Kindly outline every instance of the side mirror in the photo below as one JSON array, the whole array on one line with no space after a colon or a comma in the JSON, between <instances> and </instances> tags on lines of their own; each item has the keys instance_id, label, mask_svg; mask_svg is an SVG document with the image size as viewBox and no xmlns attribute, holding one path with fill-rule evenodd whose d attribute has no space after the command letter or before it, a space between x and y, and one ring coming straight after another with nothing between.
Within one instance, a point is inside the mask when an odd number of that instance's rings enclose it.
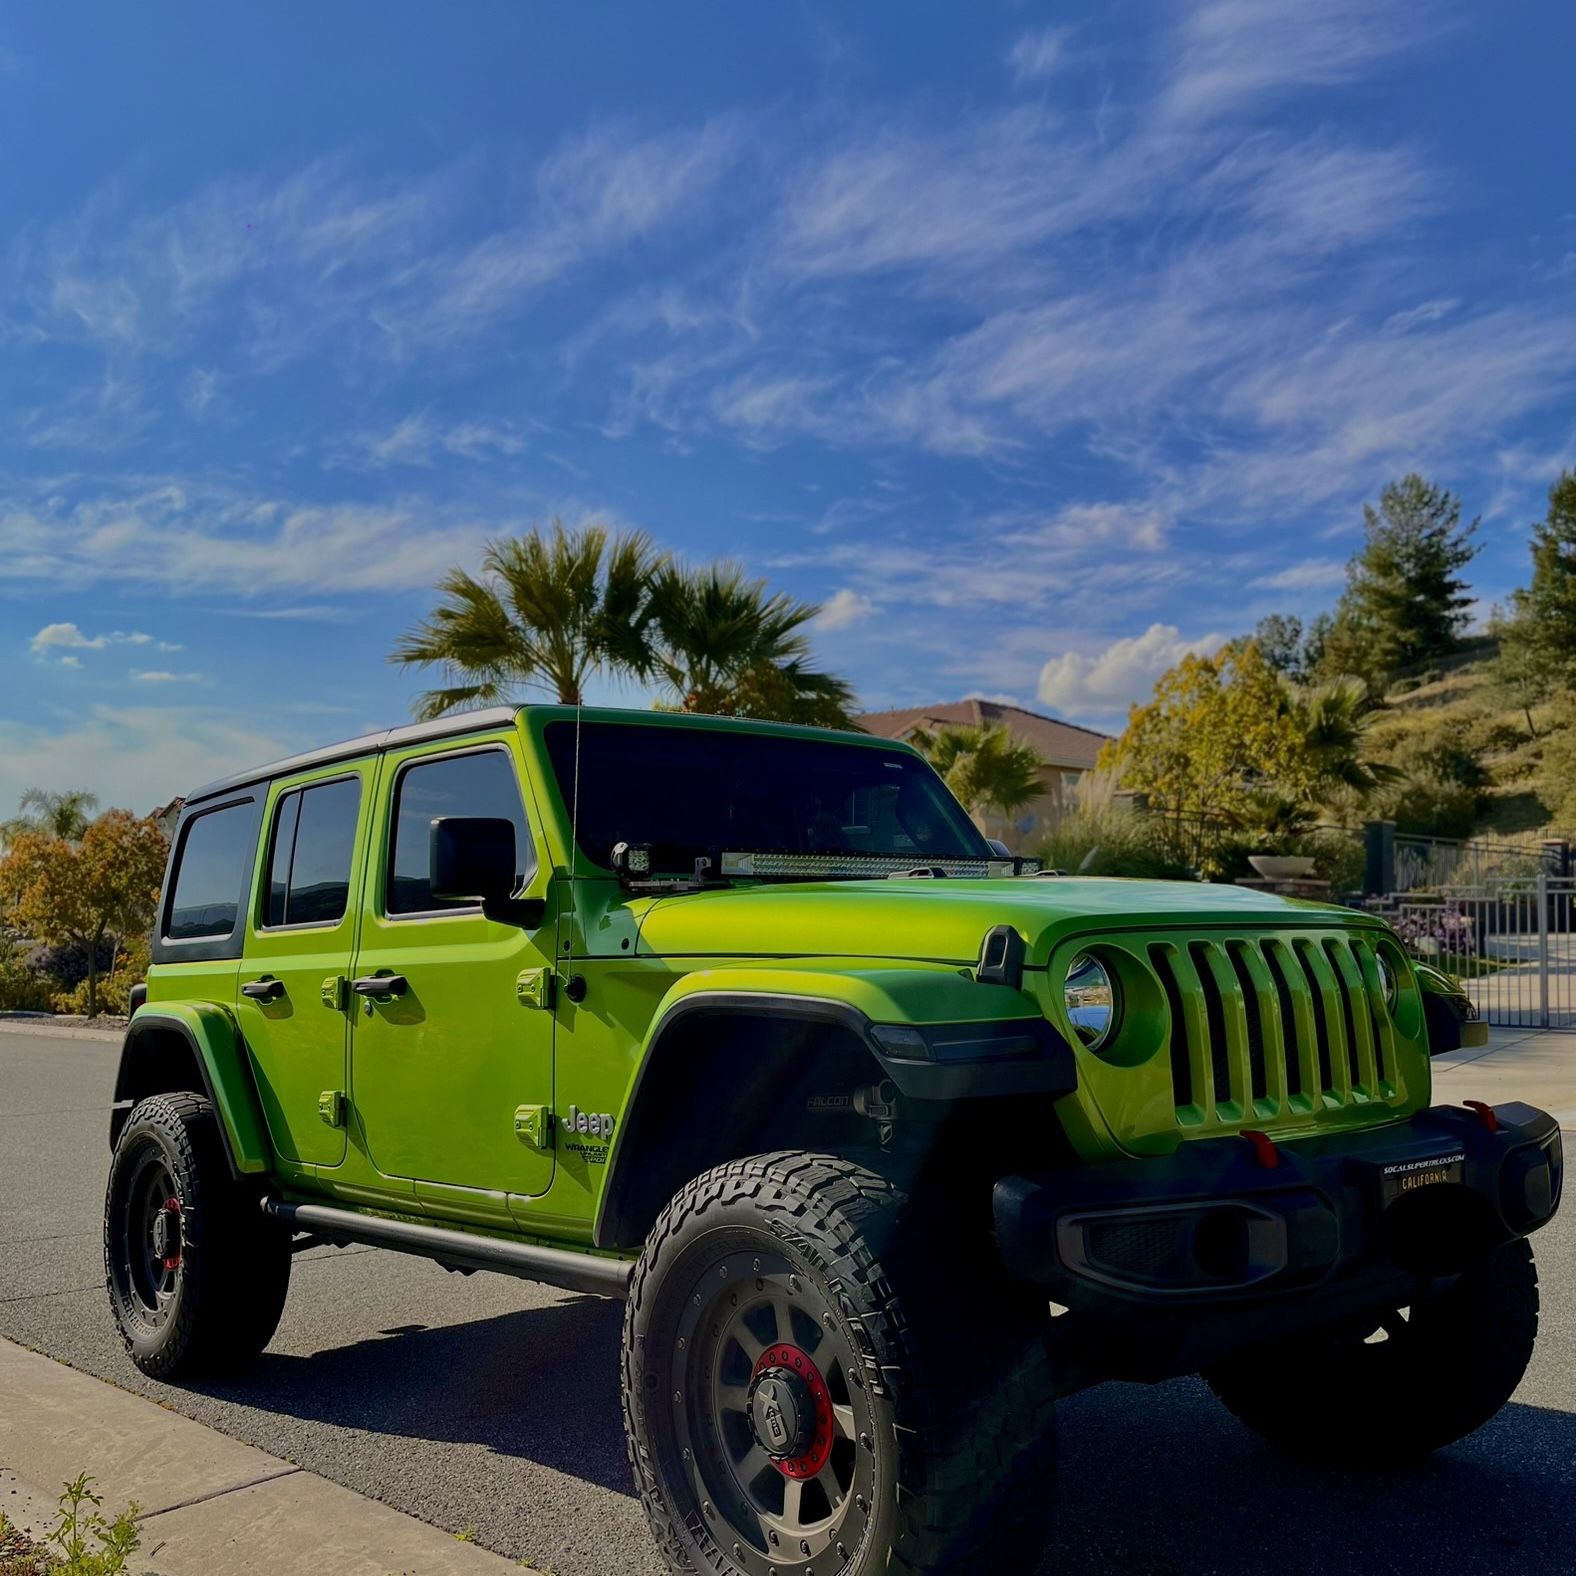
<instances>
[{"instance_id":1,"label":"side mirror","mask_svg":"<svg viewBox=\"0 0 1576 1576\"><path fill-rule=\"evenodd\" d=\"M433 899L444 902L479 902L487 918L532 928L541 923L546 908L542 899L518 900L513 897L516 867L515 827L507 819L480 817L442 817L432 820L429 847L429 885Z\"/></svg>"}]
</instances>

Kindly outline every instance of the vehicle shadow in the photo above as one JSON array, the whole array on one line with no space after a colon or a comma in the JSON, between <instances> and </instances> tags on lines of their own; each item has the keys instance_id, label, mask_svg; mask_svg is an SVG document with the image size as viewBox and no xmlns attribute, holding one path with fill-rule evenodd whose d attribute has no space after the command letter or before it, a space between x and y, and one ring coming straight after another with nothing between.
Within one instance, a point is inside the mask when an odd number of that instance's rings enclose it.
<instances>
[{"instance_id":1,"label":"vehicle shadow","mask_svg":"<svg viewBox=\"0 0 1576 1576\"><path fill-rule=\"evenodd\" d=\"M1510 1560L1524 1576L1570 1571L1576 1514L1576 1415L1514 1403L1470 1439L1418 1466L1377 1474L1312 1469L1283 1460L1227 1414L1198 1380L1157 1386L1107 1385L1062 1403L1062 1467L1045 1576L1106 1576L1113 1568L1149 1576L1265 1568L1282 1573L1377 1570L1404 1576L1500 1572ZM212 1395L266 1411L394 1436L475 1444L560 1471L622 1496L631 1494L619 1398L620 1305L579 1296L457 1326L396 1326L364 1340L304 1357L269 1354L241 1380L201 1387Z\"/></svg>"},{"instance_id":2,"label":"vehicle shadow","mask_svg":"<svg viewBox=\"0 0 1576 1576\"><path fill-rule=\"evenodd\" d=\"M1501 1572L1564 1574L1572 1569L1576 1505L1576 1415L1513 1403L1475 1435L1419 1465L1376 1474L1308 1468L1277 1455L1226 1413L1199 1380L1150 1387L1111 1385L1071 1398L1062 1407L1062 1464L1055 1532L1042 1576L1101 1576L1118 1569L1147 1576L1269 1568L1279 1573L1383 1571L1398 1576Z\"/></svg>"},{"instance_id":3,"label":"vehicle shadow","mask_svg":"<svg viewBox=\"0 0 1576 1576\"><path fill-rule=\"evenodd\" d=\"M240 1378L188 1386L208 1396L272 1413L393 1436L481 1445L496 1453L526 1459L621 1494L632 1494L619 1395L619 1359L623 1305L585 1295L453 1326L395 1326L352 1344L299 1356L268 1352Z\"/></svg>"}]
</instances>

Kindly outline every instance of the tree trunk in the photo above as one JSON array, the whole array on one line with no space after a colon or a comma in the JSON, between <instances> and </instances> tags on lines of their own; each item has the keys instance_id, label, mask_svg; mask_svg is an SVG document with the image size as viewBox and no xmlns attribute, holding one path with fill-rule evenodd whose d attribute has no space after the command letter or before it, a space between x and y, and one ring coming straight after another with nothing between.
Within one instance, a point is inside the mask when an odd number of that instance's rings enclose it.
<instances>
[{"instance_id":1,"label":"tree trunk","mask_svg":"<svg viewBox=\"0 0 1576 1576\"><path fill-rule=\"evenodd\" d=\"M103 933L101 928L89 941L87 949L87 982L88 988L87 1017L91 1022L97 1015L98 952Z\"/></svg>"}]
</instances>

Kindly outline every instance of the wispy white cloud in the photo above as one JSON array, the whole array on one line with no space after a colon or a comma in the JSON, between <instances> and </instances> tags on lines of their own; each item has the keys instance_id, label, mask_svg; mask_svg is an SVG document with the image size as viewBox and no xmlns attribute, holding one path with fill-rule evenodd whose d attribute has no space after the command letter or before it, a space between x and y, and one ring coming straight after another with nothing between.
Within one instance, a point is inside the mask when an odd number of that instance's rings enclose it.
<instances>
[{"instance_id":1,"label":"wispy white cloud","mask_svg":"<svg viewBox=\"0 0 1576 1576\"><path fill-rule=\"evenodd\" d=\"M1008 51L1007 62L1016 84L1044 80L1064 67L1067 59L1067 47L1072 35L1072 28L1050 26L1019 36Z\"/></svg>"},{"instance_id":2,"label":"wispy white cloud","mask_svg":"<svg viewBox=\"0 0 1576 1576\"><path fill-rule=\"evenodd\" d=\"M1140 635L1117 639L1093 654L1073 650L1047 660L1040 674L1038 688L1039 700L1072 716L1108 715L1147 695L1158 678L1186 655L1219 649L1227 637L1217 632L1192 639L1184 638L1177 626L1156 622Z\"/></svg>"},{"instance_id":3,"label":"wispy white cloud","mask_svg":"<svg viewBox=\"0 0 1576 1576\"><path fill-rule=\"evenodd\" d=\"M57 652L101 651L111 646L124 645L156 649L162 652L174 652L182 649L181 645L164 642L143 631L112 631L89 636L74 622L54 622L44 626L30 639L29 648L35 656L46 658ZM80 659L70 658L70 665L80 665Z\"/></svg>"},{"instance_id":4,"label":"wispy white cloud","mask_svg":"<svg viewBox=\"0 0 1576 1576\"><path fill-rule=\"evenodd\" d=\"M501 527L498 520L470 523L448 506L426 500L397 505L303 503L241 493L213 485L168 483L141 491L96 495L68 504L57 498L24 501L0 499L0 580L79 586L85 584L151 585L179 593L216 590L247 600L315 590L330 582L342 593L429 586L454 563L474 559L486 534ZM89 645L116 637L81 637Z\"/></svg>"},{"instance_id":5,"label":"wispy white cloud","mask_svg":"<svg viewBox=\"0 0 1576 1576\"><path fill-rule=\"evenodd\" d=\"M1296 592L1333 590L1344 584L1346 577L1346 564L1343 560L1325 558L1301 560L1275 572L1254 578L1251 582L1253 588Z\"/></svg>"},{"instance_id":6,"label":"wispy white cloud","mask_svg":"<svg viewBox=\"0 0 1576 1576\"><path fill-rule=\"evenodd\" d=\"M814 622L819 631L829 633L847 629L862 622L875 612L875 604L870 597L847 587L842 587L826 600Z\"/></svg>"},{"instance_id":7,"label":"wispy white cloud","mask_svg":"<svg viewBox=\"0 0 1576 1576\"><path fill-rule=\"evenodd\" d=\"M403 466L430 468L445 456L474 460L514 457L524 452L528 443L521 428L515 423L474 420L440 423L427 411L409 413L387 430L357 433L336 444L325 461L332 467L377 471Z\"/></svg>"},{"instance_id":8,"label":"wispy white cloud","mask_svg":"<svg viewBox=\"0 0 1576 1576\"><path fill-rule=\"evenodd\" d=\"M230 706L122 706L100 703L62 723L30 724L0 717L0 804L14 804L26 787L39 786L49 789L84 788L99 795L101 803L144 812L199 784L234 770L238 763L271 760L308 741L293 730L275 729L251 719L253 713Z\"/></svg>"},{"instance_id":9,"label":"wispy white cloud","mask_svg":"<svg viewBox=\"0 0 1576 1576\"><path fill-rule=\"evenodd\" d=\"M1177 61L1162 101L1170 116L1203 119L1235 111L1295 88L1338 85L1356 79L1382 57L1425 40L1438 26L1432 6L1405 0L1193 0L1180 6L1175 38L1165 46Z\"/></svg>"},{"instance_id":10,"label":"wispy white cloud","mask_svg":"<svg viewBox=\"0 0 1576 1576\"><path fill-rule=\"evenodd\" d=\"M196 683L207 683L207 676L199 672L178 672L167 670L132 670L130 677L136 682L147 684Z\"/></svg>"}]
</instances>

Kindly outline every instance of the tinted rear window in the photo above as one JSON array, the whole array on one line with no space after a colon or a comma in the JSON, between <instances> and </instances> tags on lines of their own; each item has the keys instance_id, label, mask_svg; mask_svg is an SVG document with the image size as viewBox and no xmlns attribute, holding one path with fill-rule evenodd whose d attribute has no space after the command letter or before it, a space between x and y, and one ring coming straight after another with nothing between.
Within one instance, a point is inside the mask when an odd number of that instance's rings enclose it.
<instances>
[{"instance_id":1,"label":"tinted rear window","mask_svg":"<svg viewBox=\"0 0 1576 1576\"><path fill-rule=\"evenodd\" d=\"M258 821L258 803L248 800L194 816L183 827L164 933L168 940L186 941L229 937L234 932L252 865Z\"/></svg>"},{"instance_id":2,"label":"tinted rear window","mask_svg":"<svg viewBox=\"0 0 1576 1576\"><path fill-rule=\"evenodd\" d=\"M266 923L270 925L337 924L346 912L360 803L360 779L349 778L292 792L279 801L271 856Z\"/></svg>"},{"instance_id":3,"label":"tinted rear window","mask_svg":"<svg viewBox=\"0 0 1576 1576\"><path fill-rule=\"evenodd\" d=\"M429 878L431 822L438 817L480 817L510 820L514 825L516 854L515 891L521 892L535 869L535 857L511 756L499 749L421 761L405 768L397 781L387 909L390 914L429 912L444 908L466 908L476 906L462 901L440 902L432 897Z\"/></svg>"},{"instance_id":4,"label":"tinted rear window","mask_svg":"<svg viewBox=\"0 0 1576 1576\"><path fill-rule=\"evenodd\" d=\"M548 749L566 807L578 819L578 846L594 863L606 867L615 842L651 843L659 869L688 872L695 858L715 850L850 853L973 859L991 856L981 835L930 766L907 751L832 740L656 725L593 723L580 724L578 804L576 808L576 723L555 721L545 730Z\"/></svg>"}]
</instances>

